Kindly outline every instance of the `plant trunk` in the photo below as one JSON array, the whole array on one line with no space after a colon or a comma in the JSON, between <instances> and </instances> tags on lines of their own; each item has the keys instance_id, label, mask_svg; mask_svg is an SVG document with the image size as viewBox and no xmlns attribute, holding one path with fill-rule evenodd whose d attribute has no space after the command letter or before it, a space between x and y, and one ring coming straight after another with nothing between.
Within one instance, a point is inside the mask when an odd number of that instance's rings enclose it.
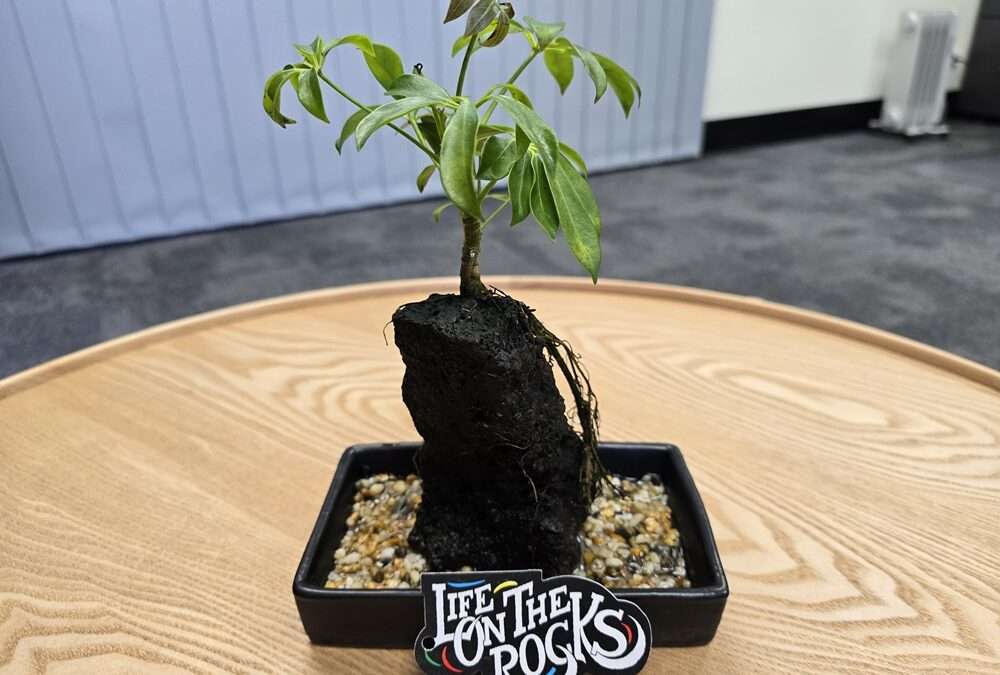
<instances>
[{"instance_id":1,"label":"plant trunk","mask_svg":"<svg viewBox=\"0 0 1000 675\"><path fill-rule=\"evenodd\" d=\"M480 277L480 252L482 231L480 221L475 217L463 215L462 219L464 234L460 273L460 294L464 297L481 297L487 294L487 290Z\"/></svg>"},{"instance_id":2,"label":"plant trunk","mask_svg":"<svg viewBox=\"0 0 1000 675\"><path fill-rule=\"evenodd\" d=\"M395 340L406 366L402 389L403 399L424 442L415 462L423 481L423 500L410 543L424 554L431 570L456 570L467 565L477 569L542 569L546 575L569 574L578 566L580 552L578 535L589 508L593 488L586 479L592 472L586 445L571 427L533 318L523 304L505 295L487 293L478 277L478 236L469 236L474 221L466 221L466 246L463 250L462 295L437 295L399 308L394 315Z\"/></svg>"}]
</instances>

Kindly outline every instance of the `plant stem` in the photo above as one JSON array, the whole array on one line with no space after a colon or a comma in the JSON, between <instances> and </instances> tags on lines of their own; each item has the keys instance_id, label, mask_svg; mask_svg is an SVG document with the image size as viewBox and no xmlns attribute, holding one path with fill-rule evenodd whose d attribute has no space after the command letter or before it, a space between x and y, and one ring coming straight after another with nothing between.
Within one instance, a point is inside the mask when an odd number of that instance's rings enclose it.
<instances>
[{"instance_id":1,"label":"plant stem","mask_svg":"<svg viewBox=\"0 0 1000 675\"><path fill-rule=\"evenodd\" d=\"M371 112L371 108L365 105L353 97L331 80L321 71L319 71L319 77L329 86L341 96L360 109ZM403 129L391 122L387 125L419 148L432 159L436 166L439 162L437 156L421 142Z\"/></svg>"},{"instance_id":2,"label":"plant stem","mask_svg":"<svg viewBox=\"0 0 1000 675\"><path fill-rule=\"evenodd\" d=\"M485 229L488 224L505 208L509 202L506 200L492 212L481 222L479 226L481 231Z\"/></svg>"},{"instance_id":3,"label":"plant stem","mask_svg":"<svg viewBox=\"0 0 1000 675\"><path fill-rule=\"evenodd\" d=\"M528 66L540 52L533 49L532 51L518 67L507 81L507 84L513 84ZM494 98L482 119L481 124L487 124L498 104L497 100Z\"/></svg>"},{"instance_id":4,"label":"plant stem","mask_svg":"<svg viewBox=\"0 0 1000 675\"><path fill-rule=\"evenodd\" d=\"M478 198L480 202L486 198L499 181L495 179L489 182L482 190L477 193Z\"/></svg>"},{"instance_id":5,"label":"plant stem","mask_svg":"<svg viewBox=\"0 0 1000 675\"><path fill-rule=\"evenodd\" d=\"M460 294L464 297L483 297L488 291L480 278L480 254L482 226L478 219L473 216L463 215L462 220L464 231L464 238L462 252L460 274Z\"/></svg>"},{"instance_id":6,"label":"plant stem","mask_svg":"<svg viewBox=\"0 0 1000 675\"><path fill-rule=\"evenodd\" d=\"M461 96L463 91L464 83L473 50L478 39L478 35L473 35L470 40L465 52L459 74L458 81L456 87L456 96Z\"/></svg>"}]
</instances>

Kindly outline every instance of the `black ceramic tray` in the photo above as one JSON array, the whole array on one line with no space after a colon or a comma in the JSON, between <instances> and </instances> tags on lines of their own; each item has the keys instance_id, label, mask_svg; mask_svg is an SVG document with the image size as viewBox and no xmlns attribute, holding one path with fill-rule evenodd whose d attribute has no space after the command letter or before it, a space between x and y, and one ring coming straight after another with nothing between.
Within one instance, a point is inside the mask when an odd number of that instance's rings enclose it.
<instances>
[{"instance_id":1,"label":"black ceramic tray","mask_svg":"<svg viewBox=\"0 0 1000 675\"><path fill-rule=\"evenodd\" d=\"M355 590L323 588L326 579L333 566L333 554L342 538L353 502L353 485L357 480L377 473L412 474L413 457L419 443L357 445L345 450L298 568L292 588L304 628L312 642L327 645L384 648L410 648L423 625L423 607L420 589ZM692 583L691 588L615 590L616 595L641 607L651 620L653 646L696 646L708 643L714 636L730 593L706 512L678 447L665 444L602 443L598 452L610 472L638 478L647 473L659 473L667 488L674 519L684 549L688 575Z\"/></svg>"}]
</instances>

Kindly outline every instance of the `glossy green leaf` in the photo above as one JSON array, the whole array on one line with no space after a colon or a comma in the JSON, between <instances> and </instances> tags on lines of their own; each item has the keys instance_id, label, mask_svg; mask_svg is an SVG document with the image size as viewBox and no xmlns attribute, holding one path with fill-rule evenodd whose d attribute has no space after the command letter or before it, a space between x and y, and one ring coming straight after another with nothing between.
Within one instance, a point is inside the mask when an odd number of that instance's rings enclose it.
<instances>
[{"instance_id":1,"label":"glossy green leaf","mask_svg":"<svg viewBox=\"0 0 1000 675\"><path fill-rule=\"evenodd\" d=\"M329 120L326 114L319 79L316 71L311 69L303 72L299 75L296 89L299 100L302 105L310 114L324 122L329 123Z\"/></svg>"},{"instance_id":2,"label":"glossy green leaf","mask_svg":"<svg viewBox=\"0 0 1000 675\"><path fill-rule=\"evenodd\" d=\"M546 166L554 168L558 154L558 141L554 132L542 118L531 109L507 95L500 95L495 98L503 108L536 146Z\"/></svg>"},{"instance_id":3,"label":"glossy green leaf","mask_svg":"<svg viewBox=\"0 0 1000 675\"><path fill-rule=\"evenodd\" d=\"M561 154L571 162L582 175L587 176L589 171L583 158L577 151L566 143L560 142L559 146Z\"/></svg>"},{"instance_id":4,"label":"glossy green leaf","mask_svg":"<svg viewBox=\"0 0 1000 675\"><path fill-rule=\"evenodd\" d=\"M560 93L564 93L572 81L574 74L574 65L572 55L569 51L561 49L554 49L550 47L544 51L543 56L545 64L550 73L556 81L560 89Z\"/></svg>"},{"instance_id":5,"label":"glossy green leaf","mask_svg":"<svg viewBox=\"0 0 1000 675\"><path fill-rule=\"evenodd\" d=\"M505 39L509 32L510 26L510 18L506 12L501 11L492 23L493 29L485 37L481 38L481 45L484 47L494 47L498 45Z\"/></svg>"},{"instance_id":6,"label":"glossy green leaf","mask_svg":"<svg viewBox=\"0 0 1000 675\"><path fill-rule=\"evenodd\" d=\"M495 85L488 90L488 93L498 92L497 91L506 93L516 100L529 108L533 109L533 103L524 91L510 83L504 83L502 84Z\"/></svg>"},{"instance_id":7,"label":"glossy green leaf","mask_svg":"<svg viewBox=\"0 0 1000 675\"><path fill-rule=\"evenodd\" d=\"M448 7L444 21L445 24L460 17L466 13L476 2L476 0L451 0Z\"/></svg>"},{"instance_id":8,"label":"glossy green leaf","mask_svg":"<svg viewBox=\"0 0 1000 675\"><path fill-rule=\"evenodd\" d=\"M293 46L309 67L316 67L315 59L313 51L310 46L296 43L293 43Z\"/></svg>"},{"instance_id":9,"label":"glossy green leaf","mask_svg":"<svg viewBox=\"0 0 1000 675\"><path fill-rule=\"evenodd\" d=\"M488 27L490 23L496 20L503 11L496 0L478 0L469 12L464 35L468 36L472 36L476 35Z\"/></svg>"},{"instance_id":10,"label":"glossy green leaf","mask_svg":"<svg viewBox=\"0 0 1000 675\"><path fill-rule=\"evenodd\" d=\"M326 53L324 50L323 40L318 34L309 46L319 67L323 66L323 61Z\"/></svg>"},{"instance_id":11,"label":"glossy green leaf","mask_svg":"<svg viewBox=\"0 0 1000 675\"><path fill-rule=\"evenodd\" d=\"M633 77L619 65L610 59L594 52L595 57L606 73L608 82L617 97L627 119L635 100L636 92L642 93Z\"/></svg>"},{"instance_id":12,"label":"glossy green leaf","mask_svg":"<svg viewBox=\"0 0 1000 675\"><path fill-rule=\"evenodd\" d=\"M437 101L423 97L409 97L403 99L395 100L373 109L357 126L355 133L358 150L362 148L370 136L381 127L420 108L431 106Z\"/></svg>"},{"instance_id":13,"label":"glossy green leaf","mask_svg":"<svg viewBox=\"0 0 1000 675\"><path fill-rule=\"evenodd\" d=\"M436 222L440 222L441 215L445 210L453 205L453 203L449 201L442 204L435 208L432 213L433 218Z\"/></svg>"},{"instance_id":14,"label":"glossy green leaf","mask_svg":"<svg viewBox=\"0 0 1000 675\"><path fill-rule=\"evenodd\" d=\"M518 156L522 155L527 152L529 146L531 141L520 127L516 127L515 137L518 154Z\"/></svg>"},{"instance_id":15,"label":"glossy green leaf","mask_svg":"<svg viewBox=\"0 0 1000 675\"><path fill-rule=\"evenodd\" d=\"M488 180L499 180L507 176L518 157L515 139L509 135L493 136L488 138L481 154L477 178Z\"/></svg>"},{"instance_id":16,"label":"glossy green leaf","mask_svg":"<svg viewBox=\"0 0 1000 675\"><path fill-rule=\"evenodd\" d=\"M437 168L432 164L427 166L421 171L416 180L416 184L419 192L423 192L427 183L434 173Z\"/></svg>"},{"instance_id":17,"label":"glossy green leaf","mask_svg":"<svg viewBox=\"0 0 1000 675\"><path fill-rule=\"evenodd\" d=\"M535 176L532 164L532 157L528 154L523 154L514 164L511 169L508 181L508 189L512 209L510 226L513 226L523 221L531 212L531 195L535 180Z\"/></svg>"},{"instance_id":18,"label":"glossy green leaf","mask_svg":"<svg viewBox=\"0 0 1000 675\"><path fill-rule=\"evenodd\" d=\"M400 56L390 47L381 43L373 43L374 56L363 53L366 62L372 74L385 90L391 87L393 82L403 74L404 68Z\"/></svg>"},{"instance_id":19,"label":"glossy green leaf","mask_svg":"<svg viewBox=\"0 0 1000 675\"><path fill-rule=\"evenodd\" d=\"M597 204L587 182L566 158L560 156L554 175L549 182L553 200L558 213L558 219L569 247L577 259L588 272L596 284L601 264L601 248L600 244L601 220Z\"/></svg>"},{"instance_id":20,"label":"glossy green leaf","mask_svg":"<svg viewBox=\"0 0 1000 675\"><path fill-rule=\"evenodd\" d=\"M342 128L339 136L335 143L335 149L340 155L344 144L347 140L355 131L359 123L369 114L367 110L359 109L347 118Z\"/></svg>"},{"instance_id":21,"label":"glossy green leaf","mask_svg":"<svg viewBox=\"0 0 1000 675\"><path fill-rule=\"evenodd\" d=\"M607 88L607 76L602 66L593 53L577 45L573 45L574 50L583 63L595 87L595 97L594 102L599 101L605 93Z\"/></svg>"},{"instance_id":22,"label":"glossy green leaf","mask_svg":"<svg viewBox=\"0 0 1000 675\"><path fill-rule=\"evenodd\" d=\"M497 29L499 21L495 20L485 27L478 35L479 40L473 48L473 54L484 45L484 41L488 41ZM530 32L525 30L523 26L518 22L511 18L506 32L518 32L524 34L534 50L537 46L537 41ZM464 51L472 38L472 36L463 34L454 41L451 50L451 56L454 57L459 53Z\"/></svg>"},{"instance_id":23,"label":"glossy green leaf","mask_svg":"<svg viewBox=\"0 0 1000 675\"><path fill-rule=\"evenodd\" d=\"M480 124L477 131L477 142L482 141L491 136L504 133L513 133L515 128L503 125Z\"/></svg>"},{"instance_id":24,"label":"glossy green leaf","mask_svg":"<svg viewBox=\"0 0 1000 675\"><path fill-rule=\"evenodd\" d=\"M284 128L289 124L294 124L295 120L284 115L280 109L280 100L282 88L290 79L295 71L291 66L287 67L272 74L265 83L263 98L263 107L266 113L275 123Z\"/></svg>"},{"instance_id":25,"label":"glossy green leaf","mask_svg":"<svg viewBox=\"0 0 1000 675\"><path fill-rule=\"evenodd\" d=\"M450 199L466 214L480 218L481 214L473 171L478 120L478 114L474 104L466 98L448 122L442 140L440 175L442 187Z\"/></svg>"},{"instance_id":26,"label":"glossy green leaf","mask_svg":"<svg viewBox=\"0 0 1000 675\"><path fill-rule=\"evenodd\" d=\"M371 40L367 35L359 34L352 34L331 40L323 45L323 53L326 54L334 48L344 44L349 44L354 46L365 55L374 58L377 56L375 48Z\"/></svg>"},{"instance_id":27,"label":"glossy green leaf","mask_svg":"<svg viewBox=\"0 0 1000 675\"><path fill-rule=\"evenodd\" d=\"M561 22L551 23L546 23L535 20L531 17L525 16L524 21L527 26L532 32L537 39L539 49L544 49L562 32L565 27L565 23Z\"/></svg>"},{"instance_id":28,"label":"glossy green leaf","mask_svg":"<svg viewBox=\"0 0 1000 675\"><path fill-rule=\"evenodd\" d=\"M544 163L539 156L535 155L532 158L532 168L534 175L534 183L531 190L531 211L535 219L550 238L555 239L560 224L558 211L554 201Z\"/></svg>"},{"instance_id":29,"label":"glossy green leaf","mask_svg":"<svg viewBox=\"0 0 1000 675\"><path fill-rule=\"evenodd\" d=\"M418 120L418 127L422 136L427 142L435 154L439 153L441 142L440 134L437 123L433 115L422 115Z\"/></svg>"},{"instance_id":30,"label":"glossy green leaf","mask_svg":"<svg viewBox=\"0 0 1000 675\"><path fill-rule=\"evenodd\" d=\"M402 74L385 90L390 95L403 97L414 96L421 96L440 100L451 104L451 95L441 86L429 78L414 74Z\"/></svg>"}]
</instances>

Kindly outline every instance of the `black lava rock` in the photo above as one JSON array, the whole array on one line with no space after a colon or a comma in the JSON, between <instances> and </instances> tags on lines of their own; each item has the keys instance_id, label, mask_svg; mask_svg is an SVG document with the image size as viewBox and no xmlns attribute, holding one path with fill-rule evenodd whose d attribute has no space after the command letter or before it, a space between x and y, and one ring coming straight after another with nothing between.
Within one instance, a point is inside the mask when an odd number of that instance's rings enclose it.
<instances>
[{"instance_id":1,"label":"black lava rock","mask_svg":"<svg viewBox=\"0 0 1000 675\"><path fill-rule=\"evenodd\" d=\"M417 455L418 470L423 480L423 501L409 541L425 555L431 570L456 570L467 564L477 569L541 569L546 576L571 573L579 561L578 533L589 508L580 479L585 447L566 419L565 408L541 343L533 338L521 303L502 295L475 298L436 294L423 301L402 306L394 313L395 340L406 366L402 389L403 399L425 444Z\"/></svg>"}]
</instances>

